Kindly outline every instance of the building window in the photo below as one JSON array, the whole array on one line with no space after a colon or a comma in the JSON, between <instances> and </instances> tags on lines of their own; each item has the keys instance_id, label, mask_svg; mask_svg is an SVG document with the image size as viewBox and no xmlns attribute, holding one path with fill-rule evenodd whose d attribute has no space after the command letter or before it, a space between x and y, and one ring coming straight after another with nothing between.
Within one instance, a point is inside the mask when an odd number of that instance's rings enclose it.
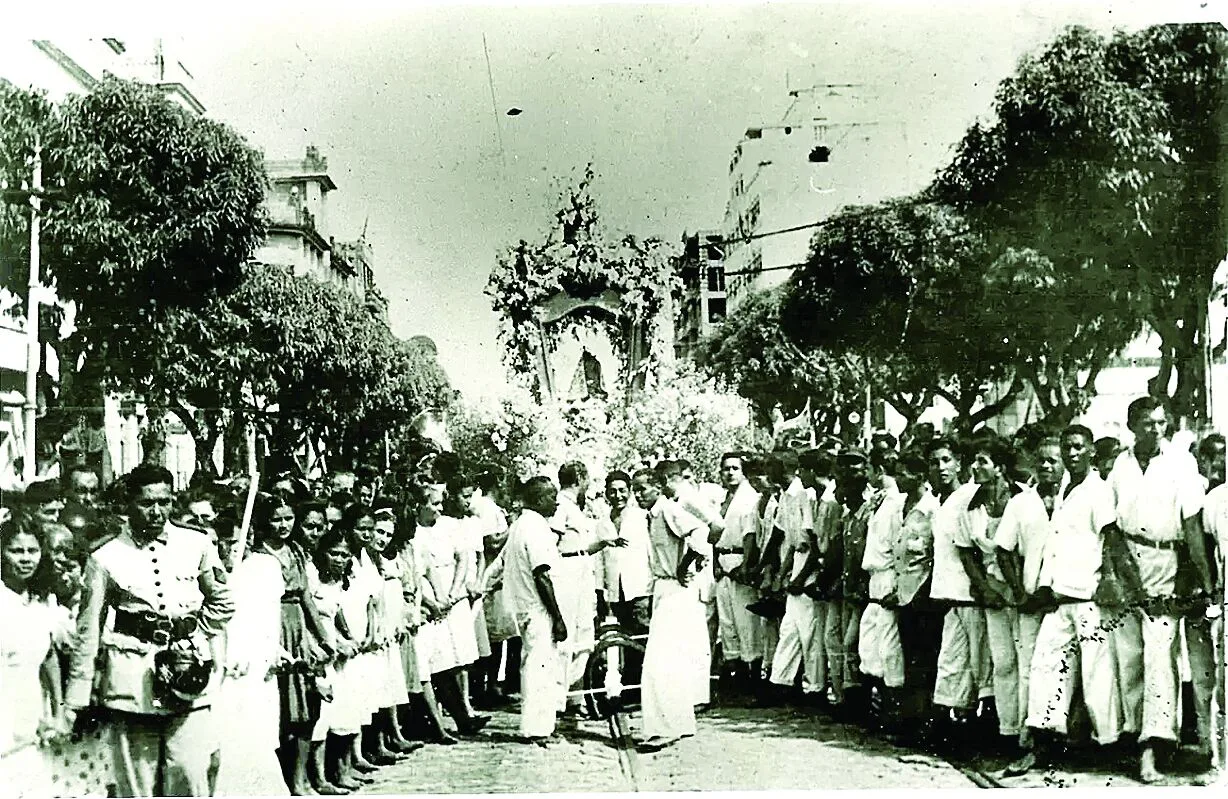
<instances>
[{"instance_id":1,"label":"building window","mask_svg":"<svg viewBox=\"0 0 1228 799\"><path fill-rule=\"evenodd\" d=\"M708 323L717 323L723 321L726 315L726 298L711 298L708 302Z\"/></svg>"},{"instance_id":2,"label":"building window","mask_svg":"<svg viewBox=\"0 0 1228 799\"><path fill-rule=\"evenodd\" d=\"M707 278L708 290L711 292L720 292L725 290L725 275L723 267L710 267L707 271Z\"/></svg>"}]
</instances>

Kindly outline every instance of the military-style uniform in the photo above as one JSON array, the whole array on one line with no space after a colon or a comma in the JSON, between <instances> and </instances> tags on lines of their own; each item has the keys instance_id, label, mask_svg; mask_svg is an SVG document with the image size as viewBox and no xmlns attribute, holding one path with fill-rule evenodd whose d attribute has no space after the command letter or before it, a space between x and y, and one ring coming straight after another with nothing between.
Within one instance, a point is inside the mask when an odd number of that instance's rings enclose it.
<instances>
[{"instance_id":1,"label":"military-style uniform","mask_svg":"<svg viewBox=\"0 0 1228 799\"><path fill-rule=\"evenodd\" d=\"M220 633L233 612L223 568L214 545L206 535L168 523L151 540L137 539L127 528L92 552L84 570L82 599L78 619L78 645L74 651L65 698L69 707L80 708L93 704L109 710L114 725L113 758L119 796L200 796L209 794L208 772L213 745L209 713L209 690L189 702L169 697L155 687L155 656L172 644L190 643L208 657L211 640Z\"/></svg>"}]
</instances>

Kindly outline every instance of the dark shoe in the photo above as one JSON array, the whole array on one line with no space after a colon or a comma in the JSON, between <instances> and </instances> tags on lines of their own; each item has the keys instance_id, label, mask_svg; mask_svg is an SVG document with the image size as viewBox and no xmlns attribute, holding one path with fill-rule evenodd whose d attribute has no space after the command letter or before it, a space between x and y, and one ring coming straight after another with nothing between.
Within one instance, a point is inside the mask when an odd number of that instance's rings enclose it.
<instances>
[{"instance_id":1,"label":"dark shoe","mask_svg":"<svg viewBox=\"0 0 1228 799\"><path fill-rule=\"evenodd\" d=\"M1035 767L1037 763L1037 759L1034 753L1030 751L1004 768L1001 774L1002 778L1021 776L1027 773Z\"/></svg>"},{"instance_id":2,"label":"dark shoe","mask_svg":"<svg viewBox=\"0 0 1228 799\"><path fill-rule=\"evenodd\" d=\"M355 759L353 766L354 770L360 775L369 774L374 772L378 769L377 765L370 762L365 759Z\"/></svg>"},{"instance_id":3,"label":"dark shoe","mask_svg":"<svg viewBox=\"0 0 1228 799\"><path fill-rule=\"evenodd\" d=\"M469 723L462 725L458 725L458 734L465 736L472 736L478 734L486 725L491 718L487 716L475 716L470 719Z\"/></svg>"}]
</instances>

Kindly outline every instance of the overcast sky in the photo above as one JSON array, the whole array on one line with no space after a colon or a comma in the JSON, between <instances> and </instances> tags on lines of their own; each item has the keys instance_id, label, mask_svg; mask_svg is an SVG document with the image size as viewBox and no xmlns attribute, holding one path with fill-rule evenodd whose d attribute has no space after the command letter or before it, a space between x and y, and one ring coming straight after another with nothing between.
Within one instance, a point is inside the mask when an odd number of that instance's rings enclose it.
<instances>
[{"instance_id":1,"label":"overcast sky","mask_svg":"<svg viewBox=\"0 0 1228 799\"><path fill-rule=\"evenodd\" d=\"M178 43L210 116L228 122L271 158L299 157L308 143L320 146L339 189L330 199L333 235L356 238L368 219L379 287L389 297L395 333L431 335L455 384L469 395L493 393L503 378L494 316L483 289L497 250L518 238L539 235L548 224L554 185L591 160L598 171L600 203L612 226L677 241L683 230L719 225L728 195L727 172L731 151L747 126L778 119L787 104L786 83L871 83L865 115L904 121L909 143L909 171L923 179L941 164L970 121L988 111L995 87L1023 54L1042 45L1068 23L1135 28L1158 20L1159 3L973 3L930 6L862 2L855 5L722 6L649 6L365 9L354 3L269 14L256 23L189 30ZM503 169L483 48L486 36L507 169ZM525 111L515 118L503 113L513 106Z\"/></svg>"}]
</instances>

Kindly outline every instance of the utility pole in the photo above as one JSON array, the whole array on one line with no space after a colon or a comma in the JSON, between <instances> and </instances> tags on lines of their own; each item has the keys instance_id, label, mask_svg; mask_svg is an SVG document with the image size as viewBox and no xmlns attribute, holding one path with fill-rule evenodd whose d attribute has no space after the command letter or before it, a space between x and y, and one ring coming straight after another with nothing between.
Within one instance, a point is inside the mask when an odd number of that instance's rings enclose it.
<instances>
[{"instance_id":1,"label":"utility pole","mask_svg":"<svg viewBox=\"0 0 1228 799\"><path fill-rule=\"evenodd\" d=\"M27 485L37 477L35 425L37 412L37 376L40 364L39 316L40 268L40 228L42 179L41 143L36 133L34 145L33 171L30 200L32 211L30 226L30 248L26 323L27 345L27 363L23 427L24 432L23 482Z\"/></svg>"}]
</instances>

